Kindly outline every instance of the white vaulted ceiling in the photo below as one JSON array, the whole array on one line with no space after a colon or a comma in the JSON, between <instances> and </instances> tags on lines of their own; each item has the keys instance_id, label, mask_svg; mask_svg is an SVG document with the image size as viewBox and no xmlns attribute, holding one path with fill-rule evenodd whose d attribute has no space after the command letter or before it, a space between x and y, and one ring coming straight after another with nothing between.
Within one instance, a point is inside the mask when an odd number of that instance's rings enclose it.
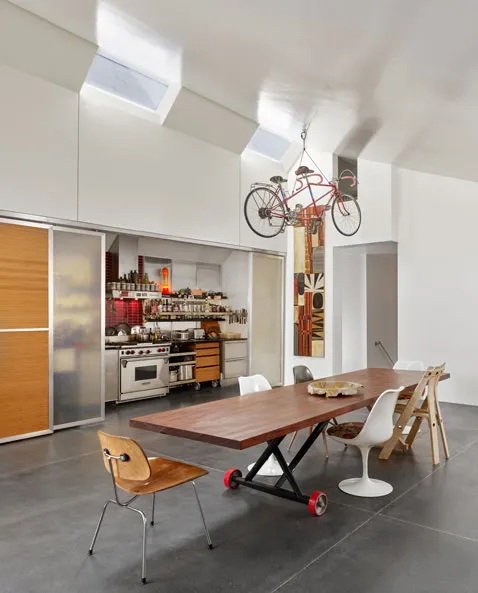
<instances>
[{"instance_id":1,"label":"white vaulted ceiling","mask_svg":"<svg viewBox=\"0 0 478 593\"><path fill-rule=\"evenodd\" d=\"M169 82L180 82L188 89L272 130L294 138L304 123L314 117L314 139L318 149L478 180L478 169L475 164L478 145L478 37L476 33L478 2L474 0L297 0L242 0L238 2L214 0L11 0L16 4L83 38L99 45L102 51L139 70Z\"/></svg>"}]
</instances>

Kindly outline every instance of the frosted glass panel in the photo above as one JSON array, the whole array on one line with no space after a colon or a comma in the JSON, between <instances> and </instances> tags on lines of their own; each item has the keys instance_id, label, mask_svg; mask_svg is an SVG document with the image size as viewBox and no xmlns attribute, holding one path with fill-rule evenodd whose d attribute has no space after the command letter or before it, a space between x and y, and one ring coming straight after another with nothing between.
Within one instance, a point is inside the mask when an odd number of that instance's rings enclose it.
<instances>
[{"instance_id":1,"label":"frosted glass panel","mask_svg":"<svg viewBox=\"0 0 478 593\"><path fill-rule=\"evenodd\" d=\"M282 363L283 299L283 258L255 253L252 256L252 303L250 321L251 374L263 374L273 386L281 384L283 380Z\"/></svg>"},{"instance_id":2,"label":"frosted glass panel","mask_svg":"<svg viewBox=\"0 0 478 593\"><path fill-rule=\"evenodd\" d=\"M102 264L104 256L102 246L102 236L55 230L53 252L54 284L54 426L103 417L102 390L103 383L102 368L103 337L102 320Z\"/></svg>"}]
</instances>

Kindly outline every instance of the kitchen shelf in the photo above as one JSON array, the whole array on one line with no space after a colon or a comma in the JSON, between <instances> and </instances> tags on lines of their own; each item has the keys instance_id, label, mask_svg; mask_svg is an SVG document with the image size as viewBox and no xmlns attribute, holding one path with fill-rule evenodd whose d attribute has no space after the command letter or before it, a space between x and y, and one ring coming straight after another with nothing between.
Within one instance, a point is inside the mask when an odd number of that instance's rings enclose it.
<instances>
[{"instance_id":1,"label":"kitchen shelf","mask_svg":"<svg viewBox=\"0 0 478 593\"><path fill-rule=\"evenodd\" d=\"M206 314L194 314L198 317L189 316L191 317L182 317L180 314L179 317L173 317L178 315L178 313L171 313L166 316L162 313L161 317L155 318L145 318L144 322L150 322L173 321L185 321L189 322L200 321L220 321L229 314L224 314L220 317L214 317L210 315ZM183 340L186 342L187 340Z\"/></svg>"},{"instance_id":2,"label":"kitchen shelf","mask_svg":"<svg viewBox=\"0 0 478 593\"><path fill-rule=\"evenodd\" d=\"M161 293L156 291L129 291L117 290L113 290L106 294L106 298L119 298L142 299L155 299L166 298L161 296Z\"/></svg>"},{"instance_id":3,"label":"kitchen shelf","mask_svg":"<svg viewBox=\"0 0 478 593\"><path fill-rule=\"evenodd\" d=\"M186 366L184 365L192 366L196 365L196 361L187 361L181 362L183 361L179 361L177 362L169 362L169 366Z\"/></svg>"},{"instance_id":4,"label":"kitchen shelf","mask_svg":"<svg viewBox=\"0 0 478 593\"><path fill-rule=\"evenodd\" d=\"M176 315L190 317L196 316L201 317L207 316L205 317L224 316L229 315L229 312L194 312L181 311L177 312L162 312L157 315L164 316L171 316Z\"/></svg>"},{"instance_id":5,"label":"kitchen shelf","mask_svg":"<svg viewBox=\"0 0 478 593\"><path fill-rule=\"evenodd\" d=\"M132 290L134 291L120 290L107 291L106 297L121 298L144 299L157 299L166 300L169 302L179 302L202 303L216 303L222 300L227 300L227 296L220 299L212 298L185 298L173 297L166 295L162 295L162 293L158 291L140 291Z\"/></svg>"}]
</instances>

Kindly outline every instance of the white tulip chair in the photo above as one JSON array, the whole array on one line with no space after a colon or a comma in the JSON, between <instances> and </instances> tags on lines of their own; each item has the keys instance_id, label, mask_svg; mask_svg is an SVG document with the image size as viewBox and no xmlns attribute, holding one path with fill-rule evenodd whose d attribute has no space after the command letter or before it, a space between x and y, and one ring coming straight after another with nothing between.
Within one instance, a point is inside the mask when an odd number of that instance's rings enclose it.
<instances>
[{"instance_id":1,"label":"white tulip chair","mask_svg":"<svg viewBox=\"0 0 478 593\"><path fill-rule=\"evenodd\" d=\"M328 436L345 445L352 445L358 447L362 455L363 470L362 477L343 480L338 485L341 491L354 496L363 497L380 497L389 494L393 491L393 486L386 482L368 477L368 463L369 453L371 448L390 439L394 430L393 413L402 387L392 390L387 390L378 398L364 423L351 422L339 424L328 429Z\"/></svg>"},{"instance_id":2,"label":"white tulip chair","mask_svg":"<svg viewBox=\"0 0 478 593\"><path fill-rule=\"evenodd\" d=\"M256 392L260 392L272 389L272 388L268 380L262 374L255 374L257 375L239 377L239 381L240 395L248 395ZM269 476L281 476L283 472L275 456L271 455L258 472L258 475ZM248 468L249 472L255 464L250 464Z\"/></svg>"}]
</instances>

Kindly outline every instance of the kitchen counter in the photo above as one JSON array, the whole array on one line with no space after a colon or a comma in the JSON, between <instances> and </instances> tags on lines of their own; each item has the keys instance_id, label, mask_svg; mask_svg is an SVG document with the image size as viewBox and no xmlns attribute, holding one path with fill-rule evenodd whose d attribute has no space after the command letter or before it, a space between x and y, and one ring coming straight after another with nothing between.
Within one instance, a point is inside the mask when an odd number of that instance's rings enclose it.
<instances>
[{"instance_id":1,"label":"kitchen counter","mask_svg":"<svg viewBox=\"0 0 478 593\"><path fill-rule=\"evenodd\" d=\"M247 341L249 338L223 338L218 337L218 338L195 339L179 340L174 340L154 343L160 345L163 343L169 343L176 344L185 343L183 344L192 343L205 343L226 342ZM131 342L120 344L105 344L105 349L109 350L114 349L118 350L127 347L137 346L141 346L141 343Z\"/></svg>"}]
</instances>

